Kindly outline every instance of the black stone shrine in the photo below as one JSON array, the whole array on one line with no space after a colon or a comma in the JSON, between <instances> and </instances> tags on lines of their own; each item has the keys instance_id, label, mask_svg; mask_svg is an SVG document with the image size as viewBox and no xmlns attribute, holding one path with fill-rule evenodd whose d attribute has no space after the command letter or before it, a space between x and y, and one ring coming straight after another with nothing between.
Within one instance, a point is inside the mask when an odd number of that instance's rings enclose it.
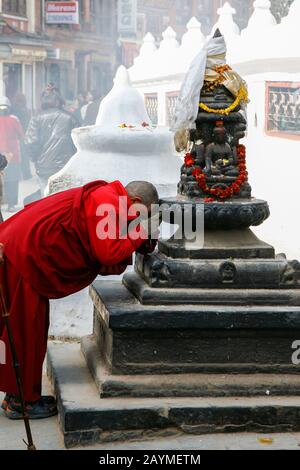
<instances>
[{"instance_id":1,"label":"black stone shrine","mask_svg":"<svg viewBox=\"0 0 300 470\"><path fill-rule=\"evenodd\" d=\"M97 441L195 433L235 431L300 431L300 389L299 366L292 364L293 342L300 338L300 265L297 261L289 262L284 255L275 255L274 248L256 237L250 227L264 222L269 216L268 203L251 197L251 188L247 179L239 193L225 201L205 202L205 195L194 179L191 170L183 165L178 196L164 201L164 217L166 221L172 208L180 214L187 208L195 215L198 210L204 210L204 244L181 239L160 240L156 253L147 256L137 255L134 273L125 275L123 281L98 281L90 288L94 307L94 333L81 341L81 353L76 345L52 346L49 353L49 372L56 387L59 402L61 423L67 446ZM226 141L214 143L216 122L220 121L220 115L199 111L196 131L191 134L192 148L196 162L206 173L209 187L228 187L236 177L237 165L234 150L245 133L247 123L238 108L222 120ZM233 96L220 84L215 88L208 86L201 91L201 101L220 110L233 102Z\"/></svg>"}]
</instances>

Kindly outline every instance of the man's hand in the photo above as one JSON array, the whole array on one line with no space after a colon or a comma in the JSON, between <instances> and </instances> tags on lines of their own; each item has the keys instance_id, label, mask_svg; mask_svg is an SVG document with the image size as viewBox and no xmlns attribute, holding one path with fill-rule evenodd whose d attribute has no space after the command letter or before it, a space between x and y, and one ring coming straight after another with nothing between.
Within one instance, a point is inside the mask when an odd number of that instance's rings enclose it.
<instances>
[{"instance_id":1,"label":"man's hand","mask_svg":"<svg viewBox=\"0 0 300 470\"><path fill-rule=\"evenodd\" d=\"M0 265L3 264L4 260L4 246L1 242L0 244Z\"/></svg>"}]
</instances>

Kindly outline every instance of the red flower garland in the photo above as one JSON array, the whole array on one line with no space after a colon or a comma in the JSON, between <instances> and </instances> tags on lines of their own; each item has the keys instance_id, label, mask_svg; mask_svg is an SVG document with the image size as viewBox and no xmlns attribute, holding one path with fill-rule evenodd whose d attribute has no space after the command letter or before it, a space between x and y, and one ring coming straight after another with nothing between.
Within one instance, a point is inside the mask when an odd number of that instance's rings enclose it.
<instances>
[{"instance_id":1,"label":"red flower garland","mask_svg":"<svg viewBox=\"0 0 300 470\"><path fill-rule=\"evenodd\" d=\"M203 192L207 194L211 197L205 199L205 202L213 202L218 199L223 200L227 199L240 192L243 184L248 180L248 176L246 162L246 147L243 145L238 145L237 148L238 163L239 175L235 181L230 186L225 189L219 188L208 188L206 180L206 176L200 167L195 167L192 173L199 185ZM185 157L185 163L186 167L190 168L195 166L195 160L191 154L187 153Z\"/></svg>"}]
</instances>

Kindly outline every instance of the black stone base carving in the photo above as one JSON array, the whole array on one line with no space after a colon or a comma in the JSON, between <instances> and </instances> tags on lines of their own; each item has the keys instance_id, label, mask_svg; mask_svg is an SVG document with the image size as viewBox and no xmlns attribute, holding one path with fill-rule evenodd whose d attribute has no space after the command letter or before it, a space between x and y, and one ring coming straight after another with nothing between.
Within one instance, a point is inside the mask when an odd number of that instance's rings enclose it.
<instances>
[{"instance_id":1,"label":"black stone base carving","mask_svg":"<svg viewBox=\"0 0 300 470\"><path fill-rule=\"evenodd\" d=\"M92 296L95 308L94 323L94 334L103 361L110 375L143 374L225 373L242 372L250 373L259 372L290 372L299 370L291 362L292 344L300 334L300 317L299 292L284 292L282 296L276 290L269 292L272 301L269 303L266 293L262 293L259 305L249 300L249 305L233 303L228 306L228 297L223 306L220 302L222 291L218 293L219 298L217 304L178 303L170 304L161 304L158 298L144 305L120 282L95 282L92 291ZM224 299L228 295L234 299L234 293L223 291ZM242 293L237 293L237 300L241 299ZM274 306L276 297L280 301ZM266 302L262 303L264 295Z\"/></svg>"},{"instance_id":2,"label":"black stone base carving","mask_svg":"<svg viewBox=\"0 0 300 470\"><path fill-rule=\"evenodd\" d=\"M156 288L171 288L176 289L181 288L192 289L190 288L249 289L250 285L252 289L284 289L289 288L293 289L300 288L300 264L294 270L291 263L284 258L279 256L274 259L236 259L232 258L222 259L175 259L169 258L160 252L151 256L145 256L138 255L136 262L136 269L139 275L145 279L149 286ZM290 279L287 278L290 272Z\"/></svg>"},{"instance_id":3,"label":"black stone base carving","mask_svg":"<svg viewBox=\"0 0 300 470\"><path fill-rule=\"evenodd\" d=\"M111 374L103 359L96 335L91 335L82 339L81 349L98 390L100 398L104 399L115 398L130 398L195 397L263 396L267 390L271 389L273 396L300 394L300 374L289 375L263 374L258 375L242 374L228 375L200 373L178 374L133 374L121 375Z\"/></svg>"},{"instance_id":4,"label":"black stone base carving","mask_svg":"<svg viewBox=\"0 0 300 470\"><path fill-rule=\"evenodd\" d=\"M82 339L81 355L77 345L67 345L69 352L51 350L49 357L49 372L55 384L65 442L68 447L81 443L100 442L147 435L155 429L188 432L221 432L238 429L242 431L278 431L299 429L299 367L292 362L293 342L300 337L300 263L296 261L289 262L284 255L275 256L274 248L258 239L248 227L261 223L269 216L268 203L254 199L205 204L200 200L191 201L181 197L164 200L163 217L166 222L174 201L181 221L185 206L195 217L196 211L204 211L204 237L193 241L187 239L160 241L157 252L147 256L137 255L135 272L125 276L122 282L96 281L90 289L94 307L94 335ZM227 406L217 401L226 396ZM280 410L275 395L280 396ZM265 397L267 389L273 397ZM289 398L293 406L288 406Z\"/></svg>"},{"instance_id":5,"label":"black stone base carving","mask_svg":"<svg viewBox=\"0 0 300 470\"><path fill-rule=\"evenodd\" d=\"M201 238L198 240L177 239L173 237L169 240L159 240L159 252L167 257L175 259L181 259L183 258L192 260L231 259L275 259L275 251L273 247L257 238L250 229L234 229L230 230L206 230Z\"/></svg>"},{"instance_id":6,"label":"black stone base carving","mask_svg":"<svg viewBox=\"0 0 300 470\"><path fill-rule=\"evenodd\" d=\"M246 306L288 306L300 306L300 288L294 289L287 287L279 289L269 288L262 288L259 284L254 288L248 289L226 288L199 288L193 287L188 289L184 287L180 288L156 287L150 287L148 283L137 273L129 273L123 279L123 283L128 290L144 305L178 305L182 304L197 305Z\"/></svg>"},{"instance_id":7,"label":"black stone base carving","mask_svg":"<svg viewBox=\"0 0 300 470\"><path fill-rule=\"evenodd\" d=\"M178 214L176 220L180 220L180 215L185 211L192 212L194 220L197 211L202 210L204 204L204 219L205 229L221 229L226 230L242 228L247 228L251 226L260 226L270 215L269 207L266 201L254 199L230 200L231 201L204 203L204 199L189 199L183 196L179 196L176 198L167 198L161 200L161 204L164 204L163 219L167 222L173 223L174 219L174 214Z\"/></svg>"}]
</instances>

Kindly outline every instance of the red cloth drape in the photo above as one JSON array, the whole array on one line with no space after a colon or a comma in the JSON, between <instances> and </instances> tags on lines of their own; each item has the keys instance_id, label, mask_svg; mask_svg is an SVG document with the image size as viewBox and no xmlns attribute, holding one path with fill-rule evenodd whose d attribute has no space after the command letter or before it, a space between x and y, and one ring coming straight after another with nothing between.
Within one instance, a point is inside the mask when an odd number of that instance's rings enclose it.
<instances>
[{"instance_id":1,"label":"red cloth drape","mask_svg":"<svg viewBox=\"0 0 300 470\"><path fill-rule=\"evenodd\" d=\"M114 266L122 264L124 270L129 258L145 241L142 233L140 239L132 241L129 234L126 239L111 239L99 240L96 235L96 228L101 217L95 216L96 208L103 203L113 205L120 217L119 197L123 196L128 204L120 210L127 226L127 210L132 203L121 183L117 182L108 184L102 181L97 181L82 187L59 193L32 204L0 225L0 243L4 244L5 265L0 268L0 281L6 297L12 323L27 401L34 401L40 397L42 366L46 350L48 326L49 299L61 298L76 292L90 285L99 273L104 274L115 273ZM0 390L7 392L16 393L16 385L10 355L6 365L0 365ZM9 349L5 328L0 316L0 340L5 342L7 352Z\"/></svg>"},{"instance_id":2,"label":"red cloth drape","mask_svg":"<svg viewBox=\"0 0 300 470\"><path fill-rule=\"evenodd\" d=\"M26 401L34 401L39 399L41 394L42 369L47 347L47 341L49 321L49 300L41 296L32 288L30 284L23 279L14 268L8 259L5 259L4 265L0 267L0 281L5 297L7 308L10 313L10 319L19 362L22 380ZM0 339L6 346L6 364L0 365L0 390L6 392L18 394L18 391L6 329L5 330L3 321L0 317Z\"/></svg>"},{"instance_id":3,"label":"red cloth drape","mask_svg":"<svg viewBox=\"0 0 300 470\"><path fill-rule=\"evenodd\" d=\"M20 142L24 137L24 132L21 124L17 117L10 115L8 116L0 116L0 153L4 154L7 153L11 153L13 156L11 161L18 163L20 162Z\"/></svg>"}]
</instances>

